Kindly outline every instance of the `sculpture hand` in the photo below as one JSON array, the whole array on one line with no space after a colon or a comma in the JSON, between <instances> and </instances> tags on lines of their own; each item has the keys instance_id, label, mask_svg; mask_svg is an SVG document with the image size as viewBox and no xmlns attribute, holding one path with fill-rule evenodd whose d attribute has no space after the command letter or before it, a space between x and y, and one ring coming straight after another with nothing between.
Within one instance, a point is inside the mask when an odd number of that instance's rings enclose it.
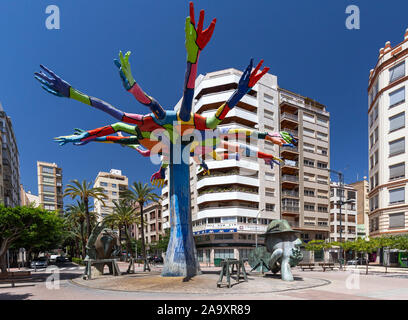
<instances>
[{"instance_id":1,"label":"sculpture hand","mask_svg":"<svg viewBox=\"0 0 408 320\"><path fill-rule=\"evenodd\" d=\"M287 146L294 147L298 145L298 141L293 137L293 135L285 131L281 131L280 134L282 138L287 144L283 146Z\"/></svg>"},{"instance_id":2,"label":"sculpture hand","mask_svg":"<svg viewBox=\"0 0 408 320\"><path fill-rule=\"evenodd\" d=\"M131 68L129 60L129 57L131 53L130 50L126 53L124 58L121 50L119 53L119 57L120 61L114 58L114 62L116 66L117 66L119 70L119 74L122 80L123 84L126 90L130 90L133 86L135 83L135 81L133 77L131 72Z\"/></svg>"},{"instance_id":3,"label":"sculpture hand","mask_svg":"<svg viewBox=\"0 0 408 320\"><path fill-rule=\"evenodd\" d=\"M70 88L71 88L70 84L65 81L55 74L54 72L42 65L39 66L50 75L47 75L41 71L40 73L35 72L35 78L42 84L42 88L48 92L54 95L61 97L65 97L70 98Z\"/></svg>"},{"instance_id":4,"label":"sculpture hand","mask_svg":"<svg viewBox=\"0 0 408 320\"><path fill-rule=\"evenodd\" d=\"M268 72L270 68L266 66L258 75L258 72L260 68L263 63L263 60L261 60L253 71L251 72L253 65L253 58L251 58L250 63L247 68L246 68L239 81L238 88L239 94L240 92L243 96L244 95L249 92L252 87L261 79L264 74Z\"/></svg>"},{"instance_id":5,"label":"sculpture hand","mask_svg":"<svg viewBox=\"0 0 408 320\"><path fill-rule=\"evenodd\" d=\"M89 142L91 140L82 140L84 139L88 137L89 137L89 133L86 130L78 129L76 127L74 135L62 136L54 138L55 142L60 143L58 144L62 146L67 143L71 142L75 145L83 145Z\"/></svg>"},{"instance_id":6,"label":"sculpture hand","mask_svg":"<svg viewBox=\"0 0 408 320\"><path fill-rule=\"evenodd\" d=\"M186 18L185 28L186 38L185 42L187 53L187 61L194 64L197 60L200 51L203 50L209 41L213 33L215 27L216 21L215 17L212 21L210 25L207 29L203 30L204 14L204 10L201 9L198 23L196 28L195 24L194 11L194 6L192 2L190 2L190 16Z\"/></svg>"},{"instance_id":7,"label":"sculpture hand","mask_svg":"<svg viewBox=\"0 0 408 320\"><path fill-rule=\"evenodd\" d=\"M164 183L165 175L165 168L160 168L160 170L152 175L150 180L152 184L160 188L163 187Z\"/></svg>"},{"instance_id":8,"label":"sculpture hand","mask_svg":"<svg viewBox=\"0 0 408 320\"><path fill-rule=\"evenodd\" d=\"M264 161L266 165L270 165L271 169L273 169L274 164L280 165L285 163L284 162L282 159L275 157L271 158L264 158Z\"/></svg>"},{"instance_id":9,"label":"sculpture hand","mask_svg":"<svg viewBox=\"0 0 408 320\"><path fill-rule=\"evenodd\" d=\"M204 162L206 161L202 161L200 165L199 171L200 170L202 169L203 171L203 175L210 175L210 171L206 163Z\"/></svg>"}]
</instances>

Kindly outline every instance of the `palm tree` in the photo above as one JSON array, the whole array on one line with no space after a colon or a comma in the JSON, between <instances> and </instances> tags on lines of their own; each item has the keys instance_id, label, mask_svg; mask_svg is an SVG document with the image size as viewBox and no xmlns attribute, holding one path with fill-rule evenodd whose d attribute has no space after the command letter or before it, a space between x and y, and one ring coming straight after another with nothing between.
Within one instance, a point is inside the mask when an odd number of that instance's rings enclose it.
<instances>
[{"instance_id":1,"label":"palm tree","mask_svg":"<svg viewBox=\"0 0 408 320\"><path fill-rule=\"evenodd\" d=\"M136 207L131 204L129 200L125 199L120 199L118 202L114 201L113 203L115 207L112 214L106 216L104 219L105 224L116 226L119 230L119 234L120 232L119 238L122 239L122 229L124 228L125 235L126 239L126 244L127 252L130 252L133 257L134 253L131 243L131 239L129 234L129 230L131 225L140 223L140 219L136 212Z\"/></svg>"},{"instance_id":2,"label":"palm tree","mask_svg":"<svg viewBox=\"0 0 408 320\"><path fill-rule=\"evenodd\" d=\"M107 198L102 187L92 187L92 182L87 183L86 180L82 180L82 184L76 179L71 181L72 184L67 185L64 191L64 197L69 196L73 199L79 197L85 206L86 228L87 232L88 239L91 233L91 225L89 209L89 198L93 198L99 200L105 207L105 203L103 200Z\"/></svg>"},{"instance_id":3,"label":"palm tree","mask_svg":"<svg viewBox=\"0 0 408 320\"><path fill-rule=\"evenodd\" d=\"M66 206L66 210L65 217L67 222L70 227L70 230L73 235L80 240L82 247L82 257L85 258L86 250L87 237L84 233L84 230L86 218L86 207L84 203L77 200L77 204L71 204ZM96 221L96 216L94 212L89 212L91 227L92 230L92 226Z\"/></svg>"},{"instance_id":4,"label":"palm tree","mask_svg":"<svg viewBox=\"0 0 408 320\"><path fill-rule=\"evenodd\" d=\"M148 185L147 183L143 184L140 182L134 182L130 189L125 190L121 193L121 197L132 202L135 204L139 204L140 210L141 237L141 247L143 259L145 261L145 265L144 270L146 267L146 253L144 231L144 215L143 210L144 204L151 201L154 202L158 202L162 198L153 192L155 188Z\"/></svg>"}]
</instances>

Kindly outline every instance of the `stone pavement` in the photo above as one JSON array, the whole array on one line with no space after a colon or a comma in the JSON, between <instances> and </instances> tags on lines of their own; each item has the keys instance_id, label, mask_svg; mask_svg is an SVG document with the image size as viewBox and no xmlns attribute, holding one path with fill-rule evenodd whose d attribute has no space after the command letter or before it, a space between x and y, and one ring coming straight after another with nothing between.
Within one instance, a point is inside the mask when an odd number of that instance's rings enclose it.
<instances>
[{"instance_id":1,"label":"stone pavement","mask_svg":"<svg viewBox=\"0 0 408 320\"><path fill-rule=\"evenodd\" d=\"M249 275L250 280L246 283L242 281L231 288L224 287L216 289L216 282L220 268L203 268L207 280L196 277L188 282L183 282L181 278L168 278L164 280L159 275L161 267L157 265L148 276L141 271L142 267L137 267L137 274L113 278L109 276L103 278L88 281L87 286L91 285L96 288L85 287L81 279L82 270L70 270L74 266L70 266L60 272L60 284L58 289L47 289L45 280L50 276L45 272L37 272L35 281L28 283L18 283L14 289L9 286L0 285L0 299L19 299L89 300L93 299L102 300L168 300L172 299L179 300L241 300L258 300L262 299L275 300L336 300L343 299L347 300L398 299L408 300L408 273L401 269L389 269L386 275L384 267L370 267L370 272L366 276L364 267L360 268L347 267L348 271L302 271L296 268L293 272L296 280L292 283L285 283L270 275L263 278L259 275ZM121 270L126 272L127 264L120 263ZM138 291L130 292L119 290L130 290L131 286ZM111 290L101 289L107 285Z\"/></svg>"}]
</instances>

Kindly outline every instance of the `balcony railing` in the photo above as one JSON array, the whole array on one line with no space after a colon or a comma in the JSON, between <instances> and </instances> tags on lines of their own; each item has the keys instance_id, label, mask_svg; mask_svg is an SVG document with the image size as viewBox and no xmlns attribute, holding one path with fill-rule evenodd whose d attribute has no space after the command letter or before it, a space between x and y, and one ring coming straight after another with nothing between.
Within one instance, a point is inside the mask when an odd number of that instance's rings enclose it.
<instances>
[{"instance_id":1,"label":"balcony railing","mask_svg":"<svg viewBox=\"0 0 408 320\"><path fill-rule=\"evenodd\" d=\"M297 122L298 120L298 115L292 114L290 114L285 112L281 114L281 120L286 119L288 119L293 120Z\"/></svg>"},{"instance_id":2,"label":"balcony railing","mask_svg":"<svg viewBox=\"0 0 408 320\"><path fill-rule=\"evenodd\" d=\"M286 181L297 182L299 181L299 177L298 176L288 175L282 175L282 181Z\"/></svg>"},{"instance_id":3,"label":"balcony railing","mask_svg":"<svg viewBox=\"0 0 408 320\"><path fill-rule=\"evenodd\" d=\"M296 137L298 137L298 130L294 130L286 128L284 128L281 130L289 133Z\"/></svg>"},{"instance_id":4,"label":"balcony railing","mask_svg":"<svg viewBox=\"0 0 408 320\"><path fill-rule=\"evenodd\" d=\"M285 160L285 162L283 166L296 167L297 169L298 165L298 161L290 160Z\"/></svg>"},{"instance_id":5,"label":"balcony railing","mask_svg":"<svg viewBox=\"0 0 408 320\"><path fill-rule=\"evenodd\" d=\"M287 151L294 152L298 153L298 148L296 147L283 146L285 147L281 147L281 151Z\"/></svg>"},{"instance_id":6,"label":"balcony railing","mask_svg":"<svg viewBox=\"0 0 408 320\"><path fill-rule=\"evenodd\" d=\"M291 212L298 213L299 211L299 207L291 206L283 206L281 207L282 211Z\"/></svg>"},{"instance_id":7,"label":"balcony railing","mask_svg":"<svg viewBox=\"0 0 408 320\"><path fill-rule=\"evenodd\" d=\"M283 190L282 192L282 196L286 196L299 197L299 192L294 191L290 190Z\"/></svg>"}]
</instances>

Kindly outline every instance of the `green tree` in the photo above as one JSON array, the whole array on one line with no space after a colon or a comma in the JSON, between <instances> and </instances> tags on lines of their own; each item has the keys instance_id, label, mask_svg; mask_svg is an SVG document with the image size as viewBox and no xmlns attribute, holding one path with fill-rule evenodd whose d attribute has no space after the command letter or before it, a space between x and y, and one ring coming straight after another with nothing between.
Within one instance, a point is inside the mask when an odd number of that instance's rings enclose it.
<instances>
[{"instance_id":1,"label":"green tree","mask_svg":"<svg viewBox=\"0 0 408 320\"><path fill-rule=\"evenodd\" d=\"M76 241L77 239L80 241L81 245L82 258L84 259L86 254L86 250L87 236L85 233L86 219L86 207L84 203L77 200L77 204L71 204L66 206L65 217L67 223L68 229ZM91 226L91 230L96 222L96 214L93 212L89 212Z\"/></svg>"},{"instance_id":2,"label":"green tree","mask_svg":"<svg viewBox=\"0 0 408 320\"><path fill-rule=\"evenodd\" d=\"M132 256L134 256L134 248L132 245L130 234L129 235L131 225L141 223L141 219L137 216L136 207L128 200L123 198L118 201L113 202L115 207L112 214L106 216L104 219L105 224L109 224L118 228L120 235L119 234L120 241L122 238L122 229L124 229L125 236L126 242L126 251L131 253Z\"/></svg>"},{"instance_id":3,"label":"green tree","mask_svg":"<svg viewBox=\"0 0 408 320\"><path fill-rule=\"evenodd\" d=\"M359 238L354 242L354 250L361 253L364 253L366 258L367 263L366 264L366 274L368 274L369 258L369 254L374 252L379 248L380 244L379 240L375 238L369 239L370 240Z\"/></svg>"},{"instance_id":4,"label":"green tree","mask_svg":"<svg viewBox=\"0 0 408 320\"><path fill-rule=\"evenodd\" d=\"M152 191L155 189L155 188L148 185L147 183L143 184L140 182L134 182L130 189L128 189L121 193L121 196L135 205L138 204L140 209L140 222L142 227L141 230L141 246L142 256L146 264L146 252L144 232L144 215L143 208L146 203L151 202L157 202L162 198Z\"/></svg>"},{"instance_id":5,"label":"green tree","mask_svg":"<svg viewBox=\"0 0 408 320\"><path fill-rule=\"evenodd\" d=\"M1 272L7 272L7 267L6 254L8 249L12 247L18 248L22 247L26 248L28 252L35 252L44 251L56 248L63 242L66 235L64 228L64 220L59 216L57 212L50 212L40 208L26 207L18 207L10 208L0 204L0 266Z\"/></svg>"},{"instance_id":6,"label":"green tree","mask_svg":"<svg viewBox=\"0 0 408 320\"><path fill-rule=\"evenodd\" d=\"M73 199L80 198L82 203L84 203L85 209L87 236L89 238L91 231L91 221L89 209L89 199L92 198L96 199L102 202L103 206L105 204L104 200L108 198L104 193L104 189L101 187L92 187L92 182L87 182L84 179L81 184L77 179L71 181L72 184L67 185L64 191L64 197L69 196Z\"/></svg>"},{"instance_id":7,"label":"green tree","mask_svg":"<svg viewBox=\"0 0 408 320\"><path fill-rule=\"evenodd\" d=\"M307 251L314 251L314 252L323 250L323 257L325 256L324 252L326 251L324 250L331 248L332 246L332 244L323 240L312 240L304 244L304 246Z\"/></svg>"}]
</instances>

